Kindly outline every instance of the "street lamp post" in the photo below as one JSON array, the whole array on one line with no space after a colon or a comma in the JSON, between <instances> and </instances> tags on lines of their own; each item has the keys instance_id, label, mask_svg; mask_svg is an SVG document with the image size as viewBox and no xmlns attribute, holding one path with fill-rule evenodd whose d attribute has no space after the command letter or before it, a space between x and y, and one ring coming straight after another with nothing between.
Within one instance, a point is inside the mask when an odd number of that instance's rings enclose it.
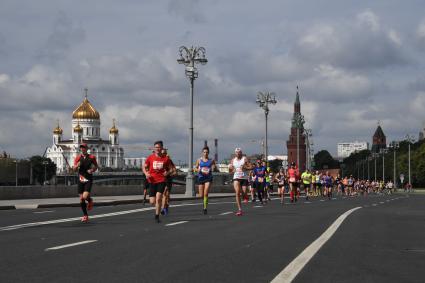
<instances>
[{"instance_id":1,"label":"street lamp post","mask_svg":"<svg viewBox=\"0 0 425 283\"><path fill-rule=\"evenodd\" d=\"M276 104L277 102L274 93L270 92L258 92L256 102L264 111L265 115L265 158L267 166L268 164L268 117L269 109L268 105L271 104Z\"/></svg>"},{"instance_id":2,"label":"street lamp post","mask_svg":"<svg viewBox=\"0 0 425 283\"><path fill-rule=\"evenodd\" d=\"M393 177L394 187L397 188L396 171L396 151L399 147L399 142L395 141L394 141L390 144L390 148L394 149L393 150Z\"/></svg>"},{"instance_id":3,"label":"street lamp post","mask_svg":"<svg viewBox=\"0 0 425 283\"><path fill-rule=\"evenodd\" d=\"M414 142L414 138L410 135L406 135L406 140L408 143L408 178L409 186L411 186L411 143Z\"/></svg>"},{"instance_id":4,"label":"street lamp post","mask_svg":"<svg viewBox=\"0 0 425 283\"><path fill-rule=\"evenodd\" d=\"M312 166L311 164L312 164L311 160L313 155L313 148L312 150L313 142L311 141L312 133L312 129L304 129L306 141L307 150L306 151L307 155L306 162L306 169L310 170Z\"/></svg>"},{"instance_id":5,"label":"street lamp post","mask_svg":"<svg viewBox=\"0 0 425 283\"><path fill-rule=\"evenodd\" d=\"M376 158L380 156L379 155L378 153L372 153L372 155L374 159L374 180L376 183L377 179L377 169L376 162Z\"/></svg>"},{"instance_id":6,"label":"street lamp post","mask_svg":"<svg viewBox=\"0 0 425 283\"><path fill-rule=\"evenodd\" d=\"M387 153L387 149L381 148L380 151L381 154L382 152L382 163L383 169L382 176L382 180L385 184L385 153Z\"/></svg>"},{"instance_id":7,"label":"street lamp post","mask_svg":"<svg viewBox=\"0 0 425 283\"><path fill-rule=\"evenodd\" d=\"M15 163L15 185L17 188L18 184L18 161L16 158L13 162Z\"/></svg>"},{"instance_id":8,"label":"street lamp post","mask_svg":"<svg viewBox=\"0 0 425 283\"><path fill-rule=\"evenodd\" d=\"M44 180L43 185L47 184L46 183L47 178L47 174L46 167L48 163L47 161L43 161L42 163L44 166Z\"/></svg>"},{"instance_id":9,"label":"street lamp post","mask_svg":"<svg viewBox=\"0 0 425 283\"><path fill-rule=\"evenodd\" d=\"M207 63L207 59L204 57L206 52L204 47L193 47L188 48L184 46L179 47L180 58L176 61L180 64L185 64L185 75L189 78L190 82L190 104L189 139L189 164L188 173L186 179L186 189L185 196L195 196L195 186L193 170L193 97L194 81L198 76L198 71L194 64L200 64L204 65Z\"/></svg>"}]
</instances>

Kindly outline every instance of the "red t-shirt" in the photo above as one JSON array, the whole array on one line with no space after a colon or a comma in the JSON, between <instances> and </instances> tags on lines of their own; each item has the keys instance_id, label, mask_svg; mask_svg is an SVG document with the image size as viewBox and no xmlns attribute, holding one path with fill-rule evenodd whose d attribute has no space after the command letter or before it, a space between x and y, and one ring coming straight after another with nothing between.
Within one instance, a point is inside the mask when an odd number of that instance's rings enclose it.
<instances>
[{"instance_id":1,"label":"red t-shirt","mask_svg":"<svg viewBox=\"0 0 425 283\"><path fill-rule=\"evenodd\" d=\"M168 156L164 156L160 157L155 154L151 154L146 160L144 165L148 167L148 171L151 176L148 178L148 182L154 184L159 183L166 182L166 178L163 174L170 169L172 165L171 161Z\"/></svg>"},{"instance_id":2,"label":"red t-shirt","mask_svg":"<svg viewBox=\"0 0 425 283\"><path fill-rule=\"evenodd\" d=\"M299 176L299 174L298 169L294 168L289 168L287 172L288 172L289 180L289 182L296 182Z\"/></svg>"}]
</instances>

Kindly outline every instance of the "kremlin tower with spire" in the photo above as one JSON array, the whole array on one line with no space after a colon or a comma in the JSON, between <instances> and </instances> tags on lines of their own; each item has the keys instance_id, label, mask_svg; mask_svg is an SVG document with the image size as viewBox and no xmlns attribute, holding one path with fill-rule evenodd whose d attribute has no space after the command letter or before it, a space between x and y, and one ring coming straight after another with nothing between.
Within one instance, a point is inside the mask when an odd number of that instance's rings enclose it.
<instances>
[{"instance_id":1,"label":"kremlin tower with spire","mask_svg":"<svg viewBox=\"0 0 425 283\"><path fill-rule=\"evenodd\" d=\"M306 168L306 140L304 130L304 118L301 114L301 107L298 89L298 85L297 88L296 97L294 105L294 111L292 120L291 131L287 144L288 163L289 167L292 162L295 162L297 167L299 168L300 172L304 172Z\"/></svg>"}]
</instances>

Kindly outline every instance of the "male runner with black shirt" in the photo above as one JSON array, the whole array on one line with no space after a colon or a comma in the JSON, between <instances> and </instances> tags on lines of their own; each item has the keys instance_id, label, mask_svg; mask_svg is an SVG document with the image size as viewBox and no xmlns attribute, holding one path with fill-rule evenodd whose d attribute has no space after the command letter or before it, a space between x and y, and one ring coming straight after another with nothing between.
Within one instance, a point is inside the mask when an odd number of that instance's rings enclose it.
<instances>
[{"instance_id":1,"label":"male runner with black shirt","mask_svg":"<svg viewBox=\"0 0 425 283\"><path fill-rule=\"evenodd\" d=\"M93 174L98 168L97 162L95 156L91 155L87 152L88 148L87 144L84 143L80 145L80 149L82 153L74 160L74 165L73 167L74 171L78 171L78 191L80 198L80 203L83 213L82 222L87 223L89 219L88 220L88 215L87 210L91 210L93 207L93 200L90 196L92 186L93 178Z\"/></svg>"}]
</instances>

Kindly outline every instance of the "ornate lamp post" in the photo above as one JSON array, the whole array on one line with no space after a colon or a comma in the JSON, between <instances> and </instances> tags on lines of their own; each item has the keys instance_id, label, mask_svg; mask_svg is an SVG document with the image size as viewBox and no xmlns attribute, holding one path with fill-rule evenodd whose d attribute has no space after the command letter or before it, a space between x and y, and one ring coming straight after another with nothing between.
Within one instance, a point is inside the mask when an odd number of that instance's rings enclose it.
<instances>
[{"instance_id":1,"label":"ornate lamp post","mask_svg":"<svg viewBox=\"0 0 425 283\"><path fill-rule=\"evenodd\" d=\"M184 64L186 66L185 71L185 75L189 78L190 84L190 104L189 139L189 162L188 173L186 179L186 189L185 196L195 196L195 186L193 170L193 97L194 81L198 76L198 71L194 64L200 64L204 65L208 62L205 56L206 51L204 47L193 47L188 48L184 46L179 47L180 58L176 61L180 64Z\"/></svg>"},{"instance_id":2,"label":"ornate lamp post","mask_svg":"<svg viewBox=\"0 0 425 283\"><path fill-rule=\"evenodd\" d=\"M266 164L268 164L268 117L269 109L268 105L271 104L276 104L277 102L275 98L275 94L271 92L258 92L256 102L264 111L265 115L265 156Z\"/></svg>"}]
</instances>

